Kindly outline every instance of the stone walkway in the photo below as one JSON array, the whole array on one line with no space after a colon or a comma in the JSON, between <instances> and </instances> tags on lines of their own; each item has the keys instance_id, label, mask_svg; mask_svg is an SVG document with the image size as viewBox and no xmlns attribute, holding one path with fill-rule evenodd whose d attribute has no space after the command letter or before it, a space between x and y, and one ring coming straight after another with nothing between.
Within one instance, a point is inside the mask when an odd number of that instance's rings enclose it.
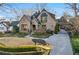
<instances>
[{"instance_id":1,"label":"stone walkway","mask_svg":"<svg viewBox=\"0 0 79 59\"><path fill-rule=\"evenodd\" d=\"M73 55L72 49L69 36L65 30L61 30L58 34L55 34L44 40L46 40L50 45L51 43L51 45L52 51L51 49L50 55Z\"/></svg>"}]
</instances>

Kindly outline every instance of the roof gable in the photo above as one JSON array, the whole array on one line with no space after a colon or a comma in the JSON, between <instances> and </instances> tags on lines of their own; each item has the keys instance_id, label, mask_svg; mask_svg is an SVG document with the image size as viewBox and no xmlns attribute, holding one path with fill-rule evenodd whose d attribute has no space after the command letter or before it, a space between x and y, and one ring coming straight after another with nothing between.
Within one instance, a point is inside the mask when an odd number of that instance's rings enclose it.
<instances>
[{"instance_id":1,"label":"roof gable","mask_svg":"<svg viewBox=\"0 0 79 59\"><path fill-rule=\"evenodd\" d=\"M45 12L51 16L51 17L55 19L55 14L53 14L49 12L44 9L40 12L40 11L34 13L31 17L31 19L36 18L38 18L39 17L41 13Z\"/></svg>"},{"instance_id":2,"label":"roof gable","mask_svg":"<svg viewBox=\"0 0 79 59\"><path fill-rule=\"evenodd\" d=\"M12 21L11 25L14 26L18 26L16 25L20 22L18 21Z\"/></svg>"},{"instance_id":3,"label":"roof gable","mask_svg":"<svg viewBox=\"0 0 79 59\"><path fill-rule=\"evenodd\" d=\"M30 16L26 15L23 15L20 20L20 21L25 18L26 19L29 21L31 21L31 20Z\"/></svg>"},{"instance_id":4,"label":"roof gable","mask_svg":"<svg viewBox=\"0 0 79 59\"><path fill-rule=\"evenodd\" d=\"M55 14L53 14L44 9L43 9L40 14L43 12L45 12L51 16L51 17L55 19Z\"/></svg>"},{"instance_id":5,"label":"roof gable","mask_svg":"<svg viewBox=\"0 0 79 59\"><path fill-rule=\"evenodd\" d=\"M39 16L40 12L40 11L36 12L31 16L31 19L37 18Z\"/></svg>"},{"instance_id":6,"label":"roof gable","mask_svg":"<svg viewBox=\"0 0 79 59\"><path fill-rule=\"evenodd\" d=\"M2 22L0 22L0 26L1 24L0 28L2 25L7 28L6 24L5 24Z\"/></svg>"}]
</instances>

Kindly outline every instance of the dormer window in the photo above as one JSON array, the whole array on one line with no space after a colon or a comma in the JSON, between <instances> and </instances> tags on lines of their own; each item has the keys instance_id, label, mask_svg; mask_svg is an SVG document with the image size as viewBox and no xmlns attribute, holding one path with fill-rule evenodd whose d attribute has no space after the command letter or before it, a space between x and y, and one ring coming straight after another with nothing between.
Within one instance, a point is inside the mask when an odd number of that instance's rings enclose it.
<instances>
[{"instance_id":1,"label":"dormer window","mask_svg":"<svg viewBox=\"0 0 79 59\"><path fill-rule=\"evenodd\" d=\"M47 14L46 13L42 13L41 16L41 22L47 22Z\"/></svg>"}]
</instances>

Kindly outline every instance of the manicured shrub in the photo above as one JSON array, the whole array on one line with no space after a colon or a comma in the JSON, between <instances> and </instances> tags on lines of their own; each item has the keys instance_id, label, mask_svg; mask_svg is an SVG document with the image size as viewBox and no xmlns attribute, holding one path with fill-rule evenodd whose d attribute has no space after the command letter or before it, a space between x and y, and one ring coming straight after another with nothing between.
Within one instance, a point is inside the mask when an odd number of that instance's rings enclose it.
<instances>
[{"instance_id":1,"label":"manicured shrub","mask_svg":"<svg viewBox=\"0 0 79 59\"><path fill-rule=\"evenodd\" d=\"M25 52L32 51L36 51L36 47L28 47L30 48L26 47L28 48L0 48L0 50L7 52Z\"/></svg>"},{"instance_id":2,"label":"manicured shrub","mask_svg":"<svg viewBox=\"0 0 79 59\"><path fill-rule=\"evenodd\" d=\"M0 32L0 37L4 37L5 33Z\"/></svg>"},{"instance_id":3,"label":"manicured shrub","mask_svg":"<svg viewBox=\"0 0 79 59\"><path fill-rule=\"evenodd\" d=\"M28 35L28 33L20 32L14 33L16 32L9 33L10 35L8 36L10 36L14 37L12 36L17 37L23 37L27 35Z\"/></svg>"},{"instance_id":4,"label":"manicured shrub","mask_svg":"<svg viewBox=\"0 0 79 59\"><path fill-rule=\"evenodd\" d=\"M57 34L60 30L60 25L58 24L56 24L55 29L55 34Z\"/></svg>"},{"instance_id":5,"label":"manicured shrub","mask_svg":"<svg viewBox=\"0 0 79 59\"><path fill-rule=\"evenodd\" d=\"M15 34L17 35L16 36L20 37L24 37L24 36L28 35L28 33L20 32Z\"/></svg>"},{"instance_id":6,"label":"manicured shrub","mask_svg":"<svg viewBox=\"0 0 79 59\"><path fill-rule=\"evenodd\" d=\"M13 47L1 46L0 49L1 51L8 52L25 52L32 51L36 51L36 46L23 46Z\"/></svg>"},{"instance_id":7,"label":"manicured shrub","mask_svg":"<svg viewBox=\"0 0 79 59\"><path fill-rule=\"evenodd\" d=\"M79 34L76 32L70 32L69 36L72 38L79 38Z\"/></svg>"},{"instance_id":8,"label":"manicured shrub","mask_svg":"<svg viewBox=\"0 0 79 59\"><path fill-rule=\"evenodd\" d=\"M49 34L53 34L53 31L52 31L48 29L48 30L45 31Z\"/></svg>"},{"instance_id":9,"label":"manicured shrub","mask_svg":"<svg viewBox=\"0 0 79 59\"><path fill-rule=\"evenodd\" d=\"M13 26L13 31L14 33L18 33L19 31L19 27L15 26Z\"/></svg>"},{"instance_id":10,"label":"manicured shrub","mask_svg":"<svg viewBox=\"0 0 79 59\"><path fill-rule=\"evenodd\" d=\"M34 32L36 33L32 34L32 36L40 38L46 38L50 36L51 34L44 32Z\"/></svg>"}]
</instances>

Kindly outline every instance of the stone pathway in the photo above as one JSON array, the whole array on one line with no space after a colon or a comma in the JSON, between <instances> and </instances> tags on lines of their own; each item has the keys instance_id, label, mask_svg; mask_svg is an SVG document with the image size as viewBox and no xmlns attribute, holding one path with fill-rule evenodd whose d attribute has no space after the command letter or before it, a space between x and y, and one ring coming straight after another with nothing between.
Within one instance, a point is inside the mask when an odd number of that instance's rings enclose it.
<instances>
[{"instance_id":1,"label":"stone pathway","mask_svg":"<svg viewBox=\"0 0 79 59\"><path fill-rule=\"evenodd\" d=\"M73 55L72 49L69 36L65 30L61 30L58 34L55 34L51 36L50 37L45 39L50 45L51 43L51 45L52 51L51 49L50 55Z\"/></svg>"}]
</instances>

